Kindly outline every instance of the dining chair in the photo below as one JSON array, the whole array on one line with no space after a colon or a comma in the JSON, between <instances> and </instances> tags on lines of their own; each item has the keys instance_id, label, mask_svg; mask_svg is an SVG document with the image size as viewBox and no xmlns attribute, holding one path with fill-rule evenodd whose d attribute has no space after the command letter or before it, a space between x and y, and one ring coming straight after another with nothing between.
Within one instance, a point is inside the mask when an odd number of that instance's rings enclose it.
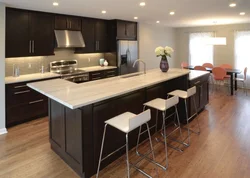
<instances>
[{"instance_id":1,"label":"dining chair","mask_svg":"<svg viewBox=\"0 0 250 178\"><path fill-rule=\"evenodd\" d=\"M184 60L181 64L181 68L183 69L188 67L190 65L186 62Z\"/></svg>"},{"instance_id":2,"label":"dining chair","mask_svg":"<svg viewBox=\"0 0 250 178\"><path fill-rule=\"evenodd\" d=\"M248 68L246 67L245 67L244 72L244 74L243 78L235 78L235 80L241 82L242 84L243 89L247 96L246 80L247 80L247 72Z\"/></svg>"},{"instance_id":3,"label":"dining chair","mask_svg":"<svg viewBox=\"0 0 250 178\"><path fill-rule=\"evenodd\" d=\"M213 64L209 63L204 63L202 66L206 68L213 68L214 67Z\"/></svg>"},{"instance_id":4,"label":"dining chair","mask_svg":"<svg viewBox=\"0 0 250 178\"><path fill-rule=\"evenodd\" d=\"M224 64L220 65L221 68L228 69L232 69L233 68L232 65L228 64Z\"/></svg>"},{"instance_id":5,"label":"dining chair","mask_svg":"<svg viewBox=\"0 0 250 178\"><path fill-rule=\"evenodd\" d=\"M205 67L201 66L196 66L195 65L194 70L207 71Z\"/></svg>"},{"instance_id":6,"label":"dining chair","mask_svg":"<svg viewBox=\"0 0 250 178\"><path fill-rule=\"evenodd\" d=\"M216 83L219 84L217 83L221 84L222 81L224 85L225 81L225 80L227 80L227 78L225 78L226 74L226 70L224 68L220 67L214 67L212 70L213 78L216 85Z\"/></svg>"}]
</instances>

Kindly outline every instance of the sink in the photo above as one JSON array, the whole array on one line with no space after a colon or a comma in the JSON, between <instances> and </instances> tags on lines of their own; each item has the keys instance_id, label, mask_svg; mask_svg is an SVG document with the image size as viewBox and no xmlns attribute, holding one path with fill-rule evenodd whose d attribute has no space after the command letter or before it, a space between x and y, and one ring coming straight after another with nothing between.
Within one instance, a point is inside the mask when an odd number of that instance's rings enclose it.
<instances>
[{"instance_id":1,"label":"sink","mask_svg":"<svg viewBox=\"0 0 250 178\"><path fill-rule=\"evenodd\" d=\"M120 77L122 78L128 78L142 75L144 74L140 73L135 73L137 74L133 74L122 76Z\"/></svg>"}]
</instances>

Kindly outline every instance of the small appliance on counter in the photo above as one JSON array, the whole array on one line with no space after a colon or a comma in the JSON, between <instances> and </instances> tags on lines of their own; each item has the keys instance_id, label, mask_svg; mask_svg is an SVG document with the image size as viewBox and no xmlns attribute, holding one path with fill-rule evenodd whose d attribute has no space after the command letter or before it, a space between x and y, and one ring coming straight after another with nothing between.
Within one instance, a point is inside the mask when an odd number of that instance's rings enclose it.
<instances>
[{"instance_id":1,"label":"small appliance on counter","mask_svg":"<svg viewBox=\"0 0 250 178\"><path fill-rule=\"evenodd\" d=\"M20 75L20 71L19 66L18 66L15 64L13 64L13 77L19 77Z\"/></svg>"},{"instance_id":2,"label":"small appliance on counter","mask_svg":"<svg viewBox=\"0 0 250 178\"><path fill-rule=\"evenodd\" d=\"M79 83L88 82L89 80L89 73L87 73L83 70L76 69L78 65L77 60L62 60L60 61L55 61L50 63L50 71L53 73L60 74L62 79L64 79L75 83Z\"/></svg>"},{"instance_id":3,"label":"small appliance on counter","mask_svg":"<svg viewBox=\"0 0 250 178\"><path fill-rule=\"evenodd\" d=\"M101 58L99 61L100 66L104 66L105 59Z\"/></svg>"},{"instance_id":4,"label":"small appliance on counter","mask_svg":"<svg viewBox=\"0 0 250 178\"><path fill-rule=\"evenodd\" d=\"M106 59L103 64L105 65L103 66L108 66L108 63Z\"/></svg>"}]
</instances>

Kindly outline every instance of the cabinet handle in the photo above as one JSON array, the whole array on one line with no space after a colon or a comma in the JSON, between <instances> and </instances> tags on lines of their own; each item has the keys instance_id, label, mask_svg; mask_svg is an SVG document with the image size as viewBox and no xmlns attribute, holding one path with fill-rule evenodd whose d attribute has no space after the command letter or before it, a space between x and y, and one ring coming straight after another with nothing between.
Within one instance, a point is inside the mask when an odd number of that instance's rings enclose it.
<instances>
[{"instance_id":1,"label":"cabinet handle","mask_svg":"<svg viewBox=\"0 0 250 178\"><path fill-rule=\"evenodd\" d=\"M199 84L200 82L201 81L197 81L196 83L195 81L195 85Z\"/></svg>"},{"instance_id":2,"label":"cabinet handle","mask_svg":"<svg viewBox=\"0 0 250 178\"><path fill-rule=\"evenodd\" d=\"M29 102L29 104L33 104L43 102L44 100L42 98L41 100L37 100L35 101Z\"/></svg>"},{"instance_id":3,"label":"cabinet handle","mask_svg":"<svg viewBox=\"0 0 250 178\"><path fill-rule=\"evenodd\" d=\"M96 50L98 50L98 41L96 41Z\"/></svg>"},{"instance_id":4,"label":"cabinet handle","mask_svg":"<svg viewBox=\"0 0 250 178\"><path fill-rule=\"evenodd\" d=\"M203 91L202 90L203 88L201 84L200 89L201 93L200 94L202 98L203 95Z\"/></svg>"},{"instance_id":5,"label":"cabinet handle","mask_svg":"<svg viewBox=\"0 0 250 178\"><path fill-rule=\"evenodd\" d=\"M107 73L115 73L115 71L107 71Z\"/></svg>"},{"instance_id":6,"label":"cabinet handle","mask_svg":"<svg viewBox=\"0 0 250 178\"><path fill-rule=\"evenodd\" d=\"M70 20L70 30L72 27L72 22Z\"/></svg>"},{"instance_id":7,"label":"cabinet handle","mask_svg":"<svg viewBox=\"0 0 250 178\"><path fill-rule=\"evenodd\" d=\"M19 85L21 86L16 86L14 87L15 89L27 87L26 85Z\"/></svg>"},{"instance_id":8,"label":"cabinet handle","mask_svg":"<svg viewBox=\"0 0 250 178\"><path fill-rule=\"evenodd\" d=\"M116 75L107 75L107 77L114 77Z\"/></svg>"},{"instance_id":9,"label":"cabinet handle","mask_svg":"<svg viewBox=\"0 0 250 178\"><path fill-rule=\"evenodd\" d=\"M93 73L92 76L96 76L102 74L100 73Z\"/></svg>"},{"instance_id":10,"label":"cabinet handle","mask_svg":"<svg viewBox=\"0 0 250 178\"><path fill-rule=\"evenodd\" d=\"M97 80L102 78L100 77L94 77L96 78L92 78L92 80Z\"/></svg>"},{"instance_id":11,"label":"cabinet handle","mask_svg":"<svg viewBox=\"0 0 250 178\"><path fill-rule=\"evenodd\" d=\"M13 94L17 95L27 93L31 92L29 91L31 90L24 90L26 91L16 92Z\"/></svg>"},{"instance_id":12,"label":"cabinet handle","mask_svg":"<svg viewBox=\"0 0 250 178\"><path fill-rule=\"evenodd\" d=\"M32 44L32 50L34 54L35 52L35 41L33 39Z\"/></svg>"},{"instance_id":13,"label":"cabinet handle","mask_svg":"<svg viewBox=\"0 0 250 178\"><path fill-rule=\"evenodd\" d=\"M32 43L30 39L29 44L29 53L31 53L31 43Z\"/></svg>"}]
</instances>

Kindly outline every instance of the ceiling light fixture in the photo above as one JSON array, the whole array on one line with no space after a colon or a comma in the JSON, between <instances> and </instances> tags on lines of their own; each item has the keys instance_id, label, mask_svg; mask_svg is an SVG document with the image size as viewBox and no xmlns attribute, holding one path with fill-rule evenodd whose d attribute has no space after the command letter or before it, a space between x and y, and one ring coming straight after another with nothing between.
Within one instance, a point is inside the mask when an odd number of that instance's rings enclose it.
<instances>
[{"instance_id":1,"label":"ceiling light fixture","mask_svg":"<svg viewBox=\"0 0 250 178\"><path fill-rule=\"evenodd\" d=\"M240 12L240 15L243 15L241 16L245 15L245 12Z\"/></svg>"},{"instance_id":2,"label":"ceiling light fixture","mask_svg":"<svg viewBox=\"0 0 250 178\"><path fill-rule=\"evenodd\" d=\"M160 21L156 21L156 23L160 23Z\"/></svg>"},{"instance_id":3,"label":"ceiling light fixture","mask_svg":"<svg viewBox=\"0 0 250 178\"><path fill-rule=\"evenodd\" d=\"M137 18L139 17L134 17L135 20L139 19Z\"/></svg>"},{"instance_id":4,"label":"ceiling light fixture","mask_svg":"<svg viewBox=\"0 0 250 178\"><path fill-rule=\"evenodd\" d=\"M144 2L142 2L141 1L140 6L142 6L142 7L146 5L146 3Z\"/></svg>"},{"instance_id":5,"label":"ceiling light fixture","mask_svg":"<svg viewBox=\"0 0 250 178\"><path fill-rule=\"evenodd\" d=\"M231 3L230 2L229 7L236 7L236 3Z\"/></svg>"},{"instance_id":6,"label":"ceiling light fixture","mask_svg":"<svg viewBox=\"0 0 250 178\"><path fill-rule=\"evenodd\" d=\"M106 14L107 13L104 9L102 12L102 14Z\"/></svg>"},{"instance_id":7,"label":"ceiling light fixture","mask_svg":"<svg viewBox=\"0 0 250 178\"><path fill-rule=\"evenodd\" d=\"M60 4L57 2L53 2L53 6L58 6Z\"/></svg>"},{"instance_id":8,"label":"ceiling light fixture","mask_svg":"<svg viewBox=\"0 0 250 178\"><path fill-rule=\"evenodd\" d=\"M172 11L168 14L173 15L176 13L173 11Z\"/></svg>"}]
</instances>

